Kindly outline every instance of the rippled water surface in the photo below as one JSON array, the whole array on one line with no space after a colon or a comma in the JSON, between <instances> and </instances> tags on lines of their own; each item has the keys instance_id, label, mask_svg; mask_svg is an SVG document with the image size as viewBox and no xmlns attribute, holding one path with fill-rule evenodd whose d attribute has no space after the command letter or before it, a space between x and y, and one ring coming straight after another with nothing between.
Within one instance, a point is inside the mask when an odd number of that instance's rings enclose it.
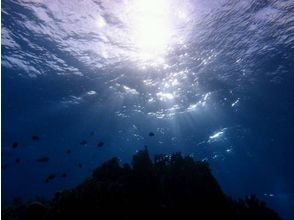
<instances>
[{"instance_id":1,"label":"rippled water surface","mask_svg":"<svg viewBox=\"0 0 294 220\"><path fill-rule=\"evenodd\" d=\"M91 173L92 169L107 159L117 155L122 163L127 162L136 151L147 145L152 154L180 151L199 160L207 160L218 180L226 192L235 197L253 193L265 200L286 219L294 218L293 132L294 126L294 2L290 0L269 1L191 0L71 0L2 0L2 178L3 200L8 201L18 196L25 200L37 197L51 197L54 191L75 186ZM49 184L44 184L44 179L50 173L67 174L67 178L57 178ZM35 160L45 156L50 158L45 164ZM38 136L40 140L32 140L33 135Z\"/></svg>"}]
</instances>

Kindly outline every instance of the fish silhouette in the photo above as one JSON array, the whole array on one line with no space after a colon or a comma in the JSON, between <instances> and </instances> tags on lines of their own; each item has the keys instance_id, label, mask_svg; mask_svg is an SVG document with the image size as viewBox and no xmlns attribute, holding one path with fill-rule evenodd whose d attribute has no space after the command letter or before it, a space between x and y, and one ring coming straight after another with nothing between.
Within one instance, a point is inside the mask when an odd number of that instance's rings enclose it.
<instances>
[{"instance_id":1,"label":"fish silhouette","mask_svg":"<svg viewBox=\"0 0 294 220\"><path fill-rule=\"evenodd\" d=\"M35 161L42 163L48 162L49 160L50 159L46 156L44 156L39 158Z\"/></svg>"},{"instance_id":2,"label":"fish silhouette","mask_svg":"<svg viewBox=\"0 0 294 220\"><path fill-rule=\"evenodd\" d=\"M52 173L50 174L46 177L45 182L48 183L53 180L56 176L56 175Z\"/></svg>"},{"instance_id":3,"label":"fish silhouette","mask_svg":"<svg viewBox=\"0 0 294 220\"><path fill-rule=\"evenodd\" d=\"M151 137L156 135L152 132L150 132L149 135Z\"/></svg>"},{"instance_id":4,"label":"fish silhouette","mask_svg":"<svg viewBox=\"0 0 294 220\"><path fill-rule=\"evenodd\" d=\"M33 135L32 138L33 141L39 141L40 139L40 137L36 135Z\"/></svg>"},{"instance_id":5,"label":"fish silhouette","mask_svg":"<svg viewBox=\"0 0 294 220\"><path fill-rule=\"evenodd\" d=\"M67 177L67 173L63 173L59 176L62 178L66 178Z\"/></svg>"},{"instance_id":6,"label":"fish silhouette","mask_svg":"<svg viewBox=\"0 0 294 220\"><path fill-rule=\"evenodd\" d=\"M83 140L79 143L82 145L86 145L87 143L87 141L85 140Z\"/></svg>"},{"instance_id":7,"label":"fish silhouette","mask_svg":"<svg viewBox=\"0 0 294 220\"><path fill-rule=\"evenodd\" d=\"M18 142L14 142L11 147L14 149L18 146Z\"/></svg>"},{"instance_id":8,"label":"fish silhouette","mask_svg":"<svg viewBox=\"0 0 294 220\"><path fill-rule=\"evenodd\" d=\"M105 143L101 141L97 143L97 147L102 147L104 144Z\"/></svg>"}]
</instances>

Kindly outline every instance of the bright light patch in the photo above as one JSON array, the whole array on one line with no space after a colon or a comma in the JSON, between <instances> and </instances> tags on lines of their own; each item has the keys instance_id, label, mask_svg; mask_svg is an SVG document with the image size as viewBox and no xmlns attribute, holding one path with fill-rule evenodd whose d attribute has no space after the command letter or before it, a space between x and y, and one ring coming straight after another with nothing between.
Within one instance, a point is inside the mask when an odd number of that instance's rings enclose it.
<instances>
[{"instance_id":1,"label":"bright light patch","mask_svg":"<svg viewBox=\"0 0 294 220\"><path fill-rule=\"evenodd\" d=\"M88 95L95 95L96 93L96 92L92 90L92 91L87 92Z\"/></svg>"},{"instance_id":2,"label":"bright light patch","mask_svg":"<svg viewBox=\"0 0 294 220\"><path fill-rule=\"evenodd\" d=\"M231 104L232 107L236 106L239 102L239 97L236 101Z\"/></svg>"},{"instance_id":3,"label":"bright light patch","mask_svg":"<svg viewBox=\"0 0 294 220\"><path fill-rule=\"evenodd\" d=\"M230 148L226 149L226 151L227 153L231 153L232 152L232 148Z\"/></svg>"},{"instance_id":4,"label":"bright light patch","mask_svg":"<svg viewBox=\"0 0 294 220\"><path fill-rule=\"evenodd\" d=\"M214 139L218 138L223 135L223 133L225 132L221 131L219 132L218 132L209 137L210 139Z\"/></svg>"},{"instance_id":5,"label":"bright light patch","mask_svg":"<svg viewBox=\"0 0 294 220\"><path fill-rule=\"evenodd\" d=\"M140 93L135 89L133 89L129 87L125 86L123 86L123 87L126 92L126 93L134 95L138 95Z\"/></svg>"},{"instance_id":6,"label":"bright light patch","mask_svg":"<svg viewBox=\"0 0 294 220\"><path fill-rule=\"evenodd\" d=\"M100 28L102 28L106 26L106 23L103 17L102 16L98 16L96 22L97 26Z\"/></svg>"},{"instance_id":7,"label":"bright light patch","mask_svg":"<svg viewBox=\"0 0 294 220\"><path fill-rule=\"evenodd\" d=\"M156 94L160 101L161 99L161 101L172 100L174 97L175 96L171 93L167 93L159 92Z\"/></svg>"},{"instance_id":8,"label":"bright light patch","mask_svg":"<svg viewBox=\"0 0 294 220\"><path fill-rule=\"evenodd\" d=\"M166 56L174 47L175 45L184 44L188 31L183 31L183 27L187 27L188 21L187 7L181 2L166 0L123 0L121 1L103 1L102 5L112 11L109 13L104 13L98 12L95 16L95 21L96 31L99 36L95 42L97 42L97 53L104 58L109 60L113 58L126 59L136 63L143 70L149 67L155 67L168 68Z\"/></svg>"},{"instance_id":9,"label":"bright light patch","mask_svg":"<svg viewBox=\"0 0 294 220\"><path fill-rule=\"evenodd\" d=\"M218 140L223 137L223 136L225 132L226 128L224 128L219 131L210 136L209 137L208 143L210 143Z\"/></svg>"},{"instance_id":10,"label":"bright light patch","mask_svg":"<svg viewBox=\"0 0 294 220\"><path fill-rule=\"evenodd\" d=\"M131 30L133 38L133 43L135 47L138 51L138 55L141 60L145 61L152 60L153 64L157 63L161 64L164 63L163 55L167 52L169 43L170 43L172 35L172 31L170 21L168 8L169 4L167 0L135 0L133 6L135 13L132 19L132 25Z\"/></svg>"},{"instance_id":11,"label":"bright light patch","mask_svg":"<svg viewBox=\"0 0 294 220\"><path fill-rule=\"evenodd\" d=\"M197 109L198 105L199 104L192 104L188 106L187 111L193 111Z\"/></svg>"}]
</instances>

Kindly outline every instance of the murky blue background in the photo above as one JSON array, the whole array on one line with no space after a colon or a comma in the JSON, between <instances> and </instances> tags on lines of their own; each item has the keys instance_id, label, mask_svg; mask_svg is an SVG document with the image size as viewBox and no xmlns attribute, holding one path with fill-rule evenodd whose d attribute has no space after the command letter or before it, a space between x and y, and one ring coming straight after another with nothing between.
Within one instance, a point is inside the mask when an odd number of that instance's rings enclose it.
<instances>
[{"instance_id":1,"label":"murky blue background","mask_svg":"<svg viewBox=\"0 0 294 220\"><path fill-rule=\"evenodd\" d=\"M189 0L121 0L108 1L86 0L82 1L50 0L20 0L16 1L2 0L2 189L2 202L10 201L17 196L26 200L38 197L50 198L55 191L73 187L82 182L97 165L114 156L119 157L122 163L128 162L135 152L147 145L152 155L179 151L198 160L207 160L225 192L235 198L253 193L265 201L285 219L294 219L294 139L294 2L290 0L271 1ZM52 182L45 184L44 180L51 173L58 175ZM40 163L35 160L43 156L49 157L48 163ZM33 135L39 135L40 141L31 140ZM58 177L63 173L68 173L66 178ZM18 147L12 148L13 142L18 142ZM97 143L102 141L104 145L97 148ZM156 136L149 136L149 132L153 132ZM82 145L84 139L87 143Z\"/></svg>"}]
</instances>

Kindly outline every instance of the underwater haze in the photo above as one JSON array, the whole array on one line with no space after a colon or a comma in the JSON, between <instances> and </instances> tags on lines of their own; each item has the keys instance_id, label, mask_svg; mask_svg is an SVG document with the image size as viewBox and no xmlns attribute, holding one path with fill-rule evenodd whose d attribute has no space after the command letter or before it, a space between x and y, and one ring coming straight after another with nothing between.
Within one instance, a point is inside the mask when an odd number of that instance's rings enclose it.
<instances>
[{"instance_id":1,"label":"underwater haze","mask_svg":"<svg viewBox=\"0 0 294 220\"><path fill-rule=\"evenodd\" d=\"M8 203L19 197L24 201L36 198L52 198L54 192L75 187L91 174L92 170L105 161L115 156L123 163L129 162L133 154L147 146L150 154L179 152L209 163L214 175L226 193L234 198L254 193L285 219L294 219L294 138L294 0L110 0L2 0L1 8L2 70L2 138L1 142L2 158L2 203Z\"/></svg>"}]
</instances>

